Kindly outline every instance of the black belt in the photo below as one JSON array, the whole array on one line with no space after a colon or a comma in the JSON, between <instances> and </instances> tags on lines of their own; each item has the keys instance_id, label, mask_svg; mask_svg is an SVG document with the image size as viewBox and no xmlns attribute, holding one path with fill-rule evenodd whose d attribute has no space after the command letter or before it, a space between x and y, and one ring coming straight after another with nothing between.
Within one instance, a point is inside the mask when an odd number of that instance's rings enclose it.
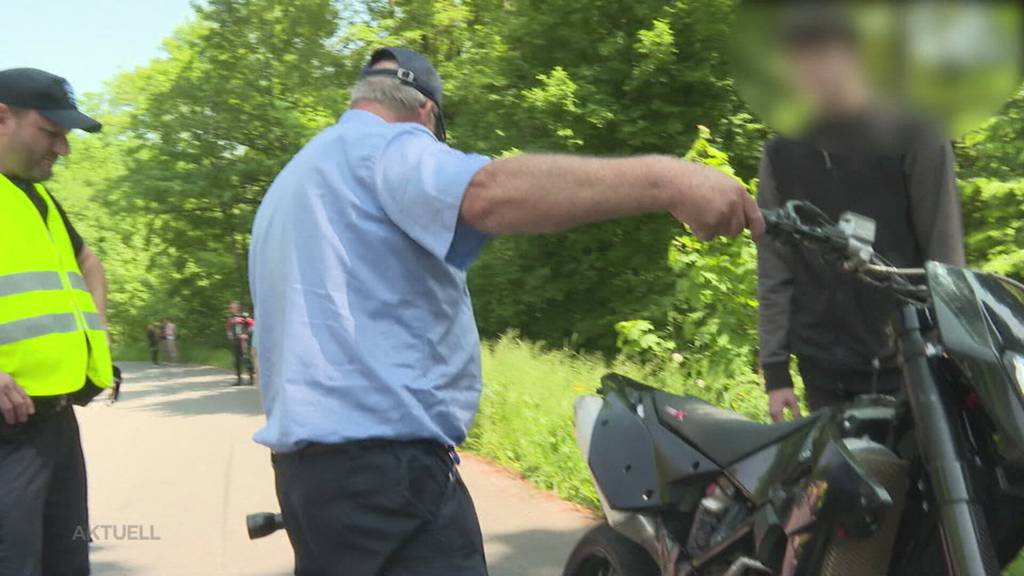
<instances>
[{"instance_id":1,"label":"black belt","mask_svg":"<svg viewBox=\"0 0 1024 576\"><path fill-rule=\"evenodd\" d=\"M20 441L27 440L37 424L41 423L71 407L73 399L68 395L56 395L58 396L32 397L35 412L30 416L26 422L18 424L8 424L0 415L0 441Z\"/></svg>"},{"instance_id":2,"label":"black belt","mask_svg":"<svg viewBox=\"0 0 1024 576\"><path fill-rule=\"evenodd\" d=\"M72 399L70 395L64 394L64 395L32 397L32 401L35 408L35 412L34 416L38 416L43 417L58 413L72 405Z\"/></svg>"},{"instance_id":3,"label":"black belt","mask_svg":"<svg viewBox=\"0 0 1024 576\"><path fill-rule=\"evenodd\" d=\"M459 458L454 448L433 440L407 440L365 439L339 443L309 443L295 451L281 453L277 452L272 453L273 460L309 457L323 454L352 453L367 449L395 446L421 446L427 448L434 449L457 464L459 463Z\"/></svg>"}]
</instances>

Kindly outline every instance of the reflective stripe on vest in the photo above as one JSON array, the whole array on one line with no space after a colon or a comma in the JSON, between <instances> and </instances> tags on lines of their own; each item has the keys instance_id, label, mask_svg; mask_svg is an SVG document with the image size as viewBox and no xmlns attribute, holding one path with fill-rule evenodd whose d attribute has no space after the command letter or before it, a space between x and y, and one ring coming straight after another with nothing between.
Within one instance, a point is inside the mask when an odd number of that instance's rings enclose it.
<instances>
[{"instance_id":1,"label":"reflective stripe on vest","mask_svg":"<svg viewBox=\"0 0 1024 576\"><path fill-rule=\"evenodd\" d=\"M60 290L63 288L59 272L24 272L4 276L0 276L0 297L13 295L21 293L39 290Z\"/></svg>"},{"instance_id":2,"label":"reflective stripe on vest","mask_svg":"<svg viewBox=\"0 0 1024 576\"><path fill-rule=\"evenodd\" d=\"M89 288L83 276L75 272L69 272L68 276L71 287L78 290L89 291Z\"/></svg>"},{"instance_id":3,"label":"reflective stripe on vest","mask_svg":"<svg viewBox=\"0 0 1024 576\"><path fill-rule=\"evenodd\" d=\"M104 331L105 329L102 322L101 317L98 313L90 312L85 312L83 315L87 326L90 330L99 331Z\"/></svg>"},{"instance_id":4,"label":"reflective stripe on vest","mask_svg":"<svg viewBox=\"0 0 1024 576\"><path fill-rule=\"evenodd\" d=\"M9 344L54 333L74 332L80 329L73 314L49 314L0 324L0 345Z\"/></svg>"}]
</instances>

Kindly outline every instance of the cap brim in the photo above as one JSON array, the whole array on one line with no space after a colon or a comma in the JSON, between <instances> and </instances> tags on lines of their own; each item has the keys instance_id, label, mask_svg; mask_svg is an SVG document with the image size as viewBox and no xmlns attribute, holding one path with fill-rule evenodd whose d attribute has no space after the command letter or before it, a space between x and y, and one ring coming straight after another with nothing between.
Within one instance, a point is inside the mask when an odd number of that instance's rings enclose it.
<instances>
[{"instance_id":1,"label":"cap brim","mask_svg":"<svg viewBox=\"0 0 1024 576\"><path fill-rule=\"evenodd\" d=\"M102 128L101 123L77 110L71 109L69 110L39 110L40 114L62 127L69 130L77 129L92 133L99 132Z\"/></svg>"}]
</instances>

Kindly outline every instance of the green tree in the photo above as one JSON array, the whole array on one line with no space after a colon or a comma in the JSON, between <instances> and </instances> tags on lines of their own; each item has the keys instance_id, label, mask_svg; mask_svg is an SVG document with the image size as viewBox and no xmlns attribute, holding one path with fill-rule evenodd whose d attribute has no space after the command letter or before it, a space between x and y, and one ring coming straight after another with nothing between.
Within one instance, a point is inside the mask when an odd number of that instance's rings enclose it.
<instances>
[{"instance_id":1,"label":"green tree","mask_svg":"<svg viewBox=\"0 0 1024 576\"><path fill-rule=\"evenodd\" d=\"M330 0L298 0L284 4L270 0L211 0L197 9L196 21L178 30L165 44L167 56L114 81L108 101L116 126L107 140L117 140L118 171L102 183L109 194L93 195L108 213L143 216L144 241L154 247L145 263L149 279L156 284L149 295L164 315L176 317L187 338L190 331L194 339L220 339L219 324L227 299L248 300L246 263L249 232L256 207L275 175L306 140L333 120L344 107L348 71L342 58L332 47L338 26L338 15ZM122 241L141 240L130 231L121 235ZM140 313L130 318L137 329L144 320ZM112 258L117 249L104 249L104 257ZM120 267L116 261L110 268L117 274Z\"/></svg>"}]
</instances>

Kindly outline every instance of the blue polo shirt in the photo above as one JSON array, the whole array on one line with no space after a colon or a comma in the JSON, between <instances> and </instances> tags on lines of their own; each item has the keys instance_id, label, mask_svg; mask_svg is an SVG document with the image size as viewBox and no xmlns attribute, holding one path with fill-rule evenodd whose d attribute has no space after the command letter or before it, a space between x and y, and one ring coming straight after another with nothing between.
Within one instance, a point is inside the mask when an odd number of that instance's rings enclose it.
<instances>
[{"instance_id":1,"label":"blue polo shirt","mask_svg":"<svg viewBox=\"0 0 1024 576\"><path fill-rule=\"evenodd\" d=\"M477 171L490 161L484 156L461 153L438 141L430 131L415 123L388 123L370 112L350 110L335 124L310 141L278 175L264 198L254 221L249 259L250 283L257 321L255 329L266 423L253 438L277 452L293 451L310 442L333 443L364 439L431 439L455 446L463 441L477 409L481 387L479 340L464 272L487 240L485 236L458 220L463 193Z\"/></svg>"}]
</instances>

